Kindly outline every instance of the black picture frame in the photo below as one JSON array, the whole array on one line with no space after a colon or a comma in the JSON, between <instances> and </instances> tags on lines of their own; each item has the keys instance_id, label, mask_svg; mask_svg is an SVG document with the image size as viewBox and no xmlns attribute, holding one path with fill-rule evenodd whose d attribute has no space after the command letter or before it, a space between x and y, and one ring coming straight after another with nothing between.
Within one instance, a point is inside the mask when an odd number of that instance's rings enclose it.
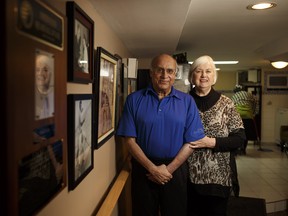
<instances>
[{"instance_id":1,"label":"black picture frame","mask_svg":"<svg viewBox=\"0 0 288 216\"><path fill-rule=\"evenodd\" d=\"M88 174L93 168L93 164L94 160L93 155L94 146L93 123L93 112L93 94L69 94L68 97L68 155L68 189L73 190Z\"/></svg>"},{"instance_id":2,"label":"black picture frame","mask_svg":"<svg viewBox=\"0 0 288 216\"><path fill-rule=\"evenodd\" d=\"M93 82L93 73L94 67L93 63L94 57L94 22L76 3L72 1L68 1L66 4L66 12L68 20L68 46L67 50L68 62L68 76L67 74L68 81L73 82L88 84Z\"/></svg>"},{"instance_id":3,"label":"black picture frame","mask_svg":"<svg viewBox=\"0 0 288 216\"><path fill-rule=\"evenodd\" d=\"M36 212L50 201L58 193L63 190L65 186L63 160L63 140L56 140L58 141L41 146L41 148L34 152L24 157L19 161L18 166L18 173L19 207L19 215L35 215Z\"/></svg>"},{"instance_id":4,"label":"black picture frame","mask_svg":"<svg viewBox=\"0 0 288 216\"><path fill-rule=\"evenodd\" d=\"M96 50L95 64L95 68L93 88L93 92L95 99L95 109L97 113L97 117L98 123L95 127L94 134L97 139L97 143L95 140L95 144L94 148L98 148L102 146L115 132L115 113L116 105L117 71L117 67L118 59L112 54L103 48L98 46Z\"/></svg>"}]
</instances>

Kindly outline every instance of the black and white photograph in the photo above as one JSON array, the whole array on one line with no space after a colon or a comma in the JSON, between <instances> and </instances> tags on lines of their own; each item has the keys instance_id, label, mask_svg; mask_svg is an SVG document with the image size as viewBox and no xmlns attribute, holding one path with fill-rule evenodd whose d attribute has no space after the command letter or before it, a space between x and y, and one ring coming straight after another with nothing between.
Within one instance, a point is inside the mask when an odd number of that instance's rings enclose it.
<instances>
[{"instance_id":1,"label":"black and white photograph","mask_svg":"<svg viewBox=\"0 0 288 216\"><path fill-rule=\"evenodd\" d=\"M79 21L76 18L75 23L74 42L74 69L75 71L79 71L85 73L89 73L89 51L88 53L89 47L89 32L87 28Z\"/></svg>"},{"instance_id":2,"label":"black and white photograph","mask_svg":"<svg viewBox=\"0 0 288 216\"><path fill-rule=\"evenodd\" d=\"M66 2L66 12L68 20L68 45L67 49L68 63L68 81L86 84L93 82L93 68L94 38L94 21L73 1Z\"/></svg>"},{"instance_id":3,"label":"black and white photograph","mask_svg":"<svg viewBox=\"0 0 288 216\"><path fill-rule=\"evenodd\" d=\"M35 55L35 120L39 120L49 118L54 116L54 109L55 111L54 105L55 101L54 100L54 58L53 54L40 50L36 50Z\"/></svg>"},{"instance_id":4,"label":"black and white photograph","mask_svg":"<svg viewBox=\"0 0 288 216\"><path fill-rule=\"evenodd\" d=\"M69 110L70 115L68 119L68 146L69 174L69 188L72 189L76 187L88 173L92 170L93 166L93 147L92 124L93 120L92 109L92 94L77 94L73 95L68 95Z\"/></svg>"}]
</instances>

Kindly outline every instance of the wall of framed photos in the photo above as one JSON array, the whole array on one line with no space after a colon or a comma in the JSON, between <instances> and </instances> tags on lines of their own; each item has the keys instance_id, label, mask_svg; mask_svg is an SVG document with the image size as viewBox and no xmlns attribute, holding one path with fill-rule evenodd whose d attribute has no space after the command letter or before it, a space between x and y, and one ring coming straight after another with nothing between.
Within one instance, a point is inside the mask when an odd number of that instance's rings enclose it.
<instances>
[{"instance_id":1,"label":"wall of framed photos","mask_svg":"<svg viewBox=\"0 0 288 216\"><path fill-rule=\"evenodd\" d=\"M7 10L6 17L2 21L6 27L7 37L4 44L5 48L5 75L1 76L3 83L3 98L7 114L4 119L4 146L2 155L5 160L1 168L1 177L3 168L4 174L1 183L5 184L7 189L1 189L1 195L5 200L3 207L3 215L92 215L96 213L103 201L128 156L126 148L121 144L120 140L115 140L114 133L123 103L121 91L122 87L118 80L123 70L121 59L132 57L127 49L97 13L88 0L71 2L69 8L66 0L38 0L6 0L3 4ZM71 41L75 42L69 28L68 21L73 16L75 20L75 37L77 25L89 41L81 60L78 65L71 66L76 57L74 48L71 50ZM95 111L100 105L98 101L102 96L104 101L111 96L113 100L107 99L113 106L113 116L107 119L105 125L108 129L104 131L100 140L96 138L98 129L99 110ZM110 68L113 85L108 88L107 95L99 94L100 88L104 88L107 83L105 78L101 77L101 71L107 64ZM44 84L44 72L50 79L49 85ZM78 147L80 140L85 140L85 145ZM48 86L48 90L43 93L43 86ZM84 156L86 162L79 165L78 161L83 161ZM96 56L101 47L102 54ZM85 124L81 112L85 113ZM83 135L84 130L90 133ZM113 212L118 212L118 206ZM89 65L85 65L86 60Z\"/></svg>"}]
</instances>

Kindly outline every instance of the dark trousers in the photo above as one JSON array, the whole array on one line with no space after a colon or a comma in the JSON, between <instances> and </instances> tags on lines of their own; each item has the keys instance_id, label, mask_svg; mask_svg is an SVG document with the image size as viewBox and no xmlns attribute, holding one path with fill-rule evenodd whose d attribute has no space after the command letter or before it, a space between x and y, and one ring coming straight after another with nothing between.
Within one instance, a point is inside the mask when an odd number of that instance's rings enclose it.
<instances>
[{"instance_id":1,"label":"dark trousers","mask_svg":"<svg viewBox=\"0 0 288 216\"><path fill-rule=\"evenodd\" d=\"M186 162L173 173L173 178L169 182L164 185L160 185L148 180L147 175L147 170L134 160L132 160L132 208L133 216L158 216L160 211L161 216L186 216L187 194L187 173L188 171ZM152 161L157 165L163 164L163 163L167 165L170 161Z\"/></svg>"},{"instance_id":2,"label":"dark trousers","mask_svg":"<svg viewBox=\"0 0 288 216\"><path fill-rule=\"evenodd\" d=\"M214 196L204 196L197 193L191 183L188 183L188 197L187 212L187 216L225 216L227 215L227 211L228 197L226 198Z\"/></svg>"}]
</instances>

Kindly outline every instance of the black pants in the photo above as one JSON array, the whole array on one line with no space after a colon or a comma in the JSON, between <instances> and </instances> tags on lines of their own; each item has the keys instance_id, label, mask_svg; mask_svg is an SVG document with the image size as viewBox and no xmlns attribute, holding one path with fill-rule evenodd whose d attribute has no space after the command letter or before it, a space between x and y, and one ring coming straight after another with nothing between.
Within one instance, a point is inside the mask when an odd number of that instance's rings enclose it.
<instances>
[{"instance_id":1,"label":"black pants","mask_svg":"<svg viewBox=\"0 0 288 216\"><path fill-rule=\"evenodd\" d=\"M188 183L188 193L187 216L225 216L227 215L227 211L228 197L226 198L214 196L204 196L197 193L191 183Z\"/></svg>"},{"instance_id":2,"label":"black pants","mask_svg":"<svg viewBox=\"0 0 288 216\"><path fill-rule=\"evenodd\" d=\"M187 164L185 163L180 167L173 173L173 178L169 182L164 185L160 185L148 180L147 175L147 170L134 160L132 160L132 208L133 216L158 216L160 211L161 216L186 216L187 196ZM166 161L152 161L157 165L163 164L163 163L167 165L171 160Z\"/></svg>"}]
</instances>

